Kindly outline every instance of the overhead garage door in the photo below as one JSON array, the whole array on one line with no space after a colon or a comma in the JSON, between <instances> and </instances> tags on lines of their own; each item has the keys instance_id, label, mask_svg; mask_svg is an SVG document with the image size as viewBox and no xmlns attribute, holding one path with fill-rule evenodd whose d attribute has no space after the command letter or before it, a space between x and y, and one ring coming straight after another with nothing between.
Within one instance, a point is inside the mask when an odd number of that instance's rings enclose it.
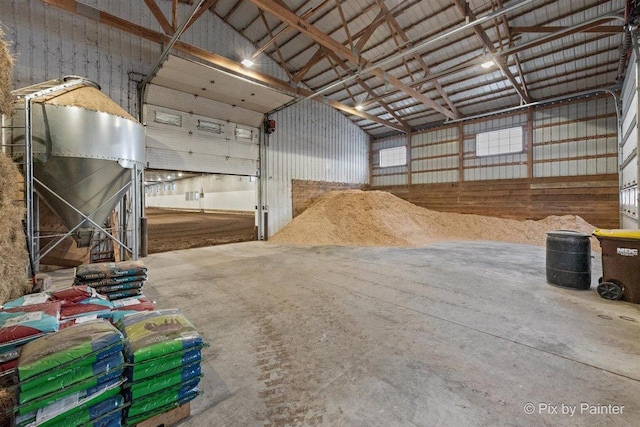
<instances>
[{"instance_id":1,"label":"overhead garage door","mask_svg":"<svg viewBox=\"0 0 640 427\"><path fill-rule=\"evenodd\" d=\"M241 175L259 175L259 129L265 113L291 100L291 97L242 78L195 62L171 55L146 89L143 118L147 133L146 142L147 168L196 172Z\"/></svg>"}]
</instances>

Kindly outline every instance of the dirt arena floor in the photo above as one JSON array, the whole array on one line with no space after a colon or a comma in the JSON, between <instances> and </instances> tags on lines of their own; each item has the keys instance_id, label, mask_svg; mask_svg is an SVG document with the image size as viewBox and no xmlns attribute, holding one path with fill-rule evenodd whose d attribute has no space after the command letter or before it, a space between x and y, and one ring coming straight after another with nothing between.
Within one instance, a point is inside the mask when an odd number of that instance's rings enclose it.
<instances>
[{"instance_id":1,"label":"dirt arena floor","mask_svg":"<svg viewBox=\"0 0 640 427\"><path fill-rule=\"evenodd\" d=\"M250 241L254 240L255 221L253 213L246 214L210 212L181 211L157 208L146 208L146 216L148 220L148 253L156 253L182 249L203 247L229 243Z\"/></svg>"}]
</instances>

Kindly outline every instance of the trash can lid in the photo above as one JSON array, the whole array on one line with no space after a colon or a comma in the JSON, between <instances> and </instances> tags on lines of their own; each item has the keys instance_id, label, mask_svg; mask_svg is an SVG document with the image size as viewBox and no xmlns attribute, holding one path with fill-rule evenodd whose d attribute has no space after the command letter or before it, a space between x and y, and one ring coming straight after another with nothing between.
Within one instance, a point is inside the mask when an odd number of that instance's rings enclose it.
<instances>
[{"instance_id":1,"label":"trash can lid","mask_svg":"<svg viewBox=\"0 0 640 427\"><path fill-rule=\"evenodd\" d=\"M640 239L640 230L634 229L596 229L592 234L598 237L622 238L629 239Z\"/></svg>"},{"instance_id":2,"label":"trash can lid","mask_svg":"<svg viewBox=\"0 0 640 427\"><path fill-rule=\"evenodd\" d=\"M587 234L582 232L570 230L557 230L553 231L547 232L547 235L561 236L570 237L590 237L590 234Z\"/></svg>"}]
</instances>

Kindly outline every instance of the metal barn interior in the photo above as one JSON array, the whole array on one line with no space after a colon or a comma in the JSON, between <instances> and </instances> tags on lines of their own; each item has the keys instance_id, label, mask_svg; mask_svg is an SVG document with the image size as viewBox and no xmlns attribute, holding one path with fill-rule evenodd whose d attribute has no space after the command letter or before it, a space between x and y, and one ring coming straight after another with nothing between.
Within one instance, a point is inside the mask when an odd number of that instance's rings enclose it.
<instances>
[{"instance_id":1,"label":"metal barn interior","mask_svg":"<svg viewBox=\"0 0 640 427\"><path fill-rule=\"evenodd\" d=\"M594 290L605 265L597 251L588 257L594 272L585 292L549 285L545 279L545 255L543 247L464 237L421 247L287 244L269 242L322 195L334 190L380 191L433 211L527 221L573 215L600 229L638 230L640 3L635 0L163 0L5 0L0 5L0 28L15 65L11 82L17 108L3 118L2 151L20 162L24 175L27 247L33 264L70 267L111 258L143 260L150 272L145 294L160 307L177 307L190 317L210 346L203 349L202 395L191 404L191 415L179 423L184 426L383 425L634 425L640 415L640 307L636 302L603 300ZM78 87L99 91L114 105L108 119L91 111L73 115L51 100ZM153 212L189 213L190 232L167 219L157 241L166 240L162 250L150 250L149 227ZM221 242L204 239L210 231L195 217L218 214L227 228ZM50 271L54 284L74 279L72 269ZM191 245L170 247L171 232L189 240ZM129 142L105 149L113 138ZM60 142L53 148L46 143L52 134ZM25 149L15 150L14 141L26 141Z\"/></svg>"}]
</instances>

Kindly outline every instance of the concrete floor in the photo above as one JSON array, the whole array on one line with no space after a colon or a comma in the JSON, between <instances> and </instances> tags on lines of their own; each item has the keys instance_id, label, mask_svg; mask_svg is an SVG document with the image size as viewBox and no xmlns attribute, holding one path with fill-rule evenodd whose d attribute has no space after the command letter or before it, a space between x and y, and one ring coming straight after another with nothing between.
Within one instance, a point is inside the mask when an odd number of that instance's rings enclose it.
<instances>
[{"instance_id":1,"label":"concrete floor","mask_svg":"<svg viewBox=\"0 0 640 427\"><path fill-rule=\"evenodd\" d=\"M143 259L150 271L145 293L156 300L160 308L179 307L200 329L211 346L205 350L203 395L192 403L192 416L182 426L334 425L339 426L522 425L637 425L640 418L640 305L602 300L594 290L601 270L599 253L594 253L592 290L578 291L552 286L545 281L545 248L490 242L451 242L420 249L283 246L264 242L244 243L156 254Z\"/></svg>"},{"instance_id":2,"label":"concrete floor","mask_svg":"<svg viewBox=\"0 0 640 427\"><path fill-rule=\"evenodd\" d=\"M602 300L594 290L601 271L600 254L593 252L593 283L590 291L579 291L548 285L545 278L545 248L492 242L450 242L419 249L285 246L258 241L155 254L143 259L150 271L144 294L156 300L158 308L179 307L200 330L210 345L204 352L202 389L205 393L192 402L192 416L179 425L185 427L319 425L342 426L584 425L637 426L640 415L640 305ZM59 279L70 274L62 271L52 276Z\"/></svg>"}]
</instances>

